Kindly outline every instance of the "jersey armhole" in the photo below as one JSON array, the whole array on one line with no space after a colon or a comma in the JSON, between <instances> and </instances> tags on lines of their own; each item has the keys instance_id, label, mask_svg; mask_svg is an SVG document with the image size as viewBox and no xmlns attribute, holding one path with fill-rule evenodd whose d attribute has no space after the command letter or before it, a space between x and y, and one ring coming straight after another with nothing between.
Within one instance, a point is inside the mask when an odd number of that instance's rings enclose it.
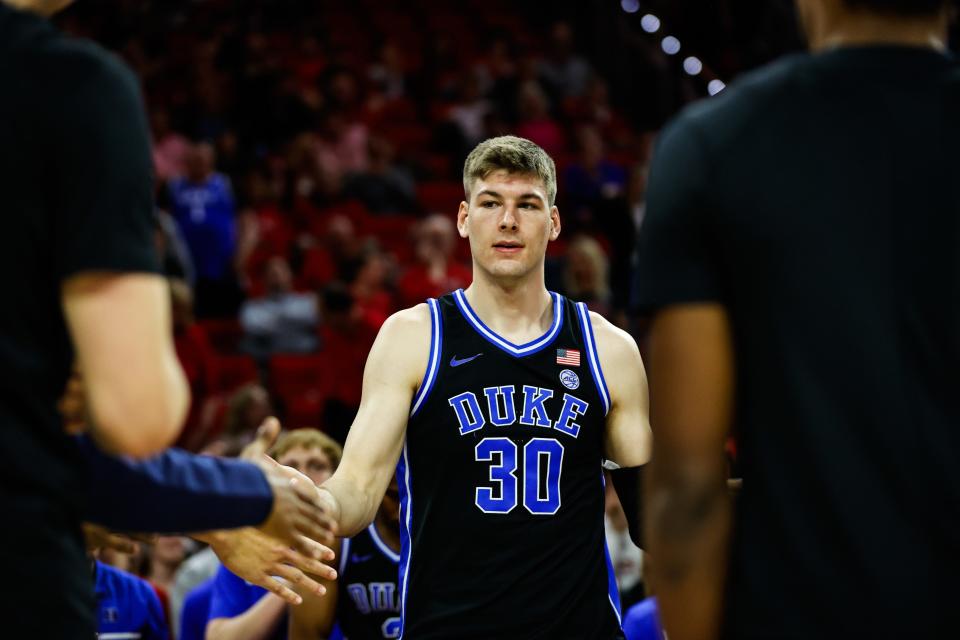
<instances>
[{"instance_id":1,"label":"jersey armhole","mask_svg":"<svg viewBox=\"0 0 960 640\"><path fill-rule=\"evenodd\" d=\"M585 303L577 302L576 308L586 351L588 366L604 406L605 415L609 413L610 407L610 396L600 363L600 359L596 348L596 344L589 312Z\"/></svg>"},{"instance_id":2,"label":"jersey armhole","mask_svg":"<svg viewBox=\"0 0 960 640\"><path fill-rule=\"evenodd\" d=\"M430 393L435 382L439 368L442 345L442 322L439 305L436 299L431 298L427 302L430 311L431 323L431 334L430 353L424 377L414 397L413 404L410 415L412 417L416 414Z\"/></svg>"}]
</instances>

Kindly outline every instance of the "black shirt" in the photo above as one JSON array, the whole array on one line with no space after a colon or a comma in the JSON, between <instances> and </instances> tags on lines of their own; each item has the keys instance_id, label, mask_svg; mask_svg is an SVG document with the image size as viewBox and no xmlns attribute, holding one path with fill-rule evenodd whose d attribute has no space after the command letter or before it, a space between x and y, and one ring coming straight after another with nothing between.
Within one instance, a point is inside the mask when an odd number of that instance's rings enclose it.
<instances>
[{"instance_id":1,"label":"black shirt","mask_svg":"<svg viewBox=\"0 0 960 640\"><path fill-rule=\"evenodd\" d=\"M639 245L639 303L649 309L687 302L721 302L732 317L737 377L736 417L744 484L737 508L725 630L730 638L937 637L941 630L959 628L956 600L960 552L960 206L955 155L960 147L960 75L952 58L927 50L878 46L791 57L743 78L716 98L691 106L663 133L651 173L647 214Z\"/></svg>"},{"instance_id":2,"label":"black shirt","mask_svg":"<svg viewBox=\"0 0 960 640\"><path fill-rule=\"evenodd\" d=\"M514 640L614 640L622 637L618 592L604 537L603 439L610 396L598 362L587 307L553 293L553 324L543 336L524 345L514 345L487 328L471 308L462 290L429 302L433 328L429 366L414 401L398 472L401 500L401 606L403 639Z\"/></svg>"},{"instance_id":3,"label":"black shirt","mask_svg":"<svg viewBox=\"0 0 960 640\"><path fill-rule=\"evenodd\" d=\"M16 573L19 566L47 592L61 594L66 600L50 602L35 593L24 597L46 612L37 622L63 624L62 630L48 629L47 637L71 637L93 621L83 613L92 596L87 565L78 533L82 466L74 443L64 433L56 407L74 358L60 303L61 283L74 274L95 271L157 271L152 241L152 174L148 132L137 83L132 73L116 58L91 43L67 38L41 18L0 5L0 218L0 270L4 299L0 307L0 499L4 515L2 561ZM26 610L19 619L31 619ZM74 582L79 571L83 582Z\"/></svg>"}]
</instances>

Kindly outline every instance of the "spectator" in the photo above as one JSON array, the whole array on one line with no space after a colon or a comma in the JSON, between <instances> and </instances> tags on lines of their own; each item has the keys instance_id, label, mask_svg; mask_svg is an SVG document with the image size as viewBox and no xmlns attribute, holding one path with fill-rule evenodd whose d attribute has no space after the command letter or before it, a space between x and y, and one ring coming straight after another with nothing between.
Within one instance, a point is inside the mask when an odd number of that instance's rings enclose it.
<instances>
[{"instance_id":1,"label":"spectator","mask_svg":"<svg viewBox=\"0 0 960 640\"><path fill-rule=\"evenodd\" d=\"M165 617L169 620L170 612L170 593L173 587L175 574L185 557L184 539L178 536L159 536L145 556L146 566L142 575L153 587L157 592L163 607Z\"/></svg>"},{"instance_id":2,"label":"spectator","mask_svg":"<svg viewBox=\"0 0 960 640\"><path fill-rule=\"evenodd\" d=\"M267 593L265 589L245 582L225 568L221 568L215 577L206 634L207 640L240 640L252 637L286 639L286 603L276 595ZM271 456L282 465L290 466L305 474L318 485L330 477L339 464L342 450L330 437L314 429L300 429L282 435L270 452Z\"/></svg>"},{"instance_id":3,"label":"spectator","mask_svg":"<svg viewBox=\"0 0 960 640\"><path fill-rule=\"evenodd\" d=\"M393 42L387 42L381 47L378 61L369 67L368 78L382 98L388 101L396 100L405 96L407 92L406 65L402 48Z\"/></svg>"},{"instance_id":4,"label":"spectator","mask_svg":"<svg viewBox=\"0 0 960 640\"><path fill-rule=\"evenodd\" d=\"M145 640L166 640L170 637L168 623L156 593L149 583L143 579L99 561L92 561L95 584L95 593L97 601L97 631L100 638L141 638Z\"/></svg>"},{"instance_id":5,"label":"spectator","mask_svg":"<svg viewBox=\"0 0 960 640\"><path fill-rule=\"evenodd\" d=\"M229 399L225 421L224 437L226 441L226 448L221 455L230 456L236 456L252 440L257 429L269 415L273 415L273 408L269 394L264 387L256 383L250 383L237 390Z\"/></svg>"},{"instance_id":6,"label":"spectator","mask_svg":"<svg viewBox=\"0 0 960 640\"><path fill-rule=\"evenodd\" d=\"M239 295L234 267L237 235L236 231L235 204L229 178L214 171L214 148L205 142L192 146L188 156L186 176L171 181L169 187L172 212L188 245L197 273L196 293L197 301L197 315L202 317L230 315L235 311Z\"/></svg>"},{"instance_id":7,"label":"spectator","mask_svg":"<svg viewBox=\"0 0 960 640\"><path fill-rule=\"evenodd\" d=\"M565 136L560 124L550 115L548 98L537 82L533 81L526 81L520 86L518 99L520 119L516 127L516 135L530 140L541 146L549 155L554 156L564 151L565 145Z\"/></svg>"},{"instance_id":8,"label":"spectator","mask_svg":"<svg viewBox=\"0 0 960 640\"><path fill-rule=\"evenodd\" d=\"M383 138L371 137L368 142L369 156L369 163L366 171L347 175L344 184L343 193L345 197L359 199L371 213L378 214L412 213L416 208L416 196L414 182L411 174L395 163L395 150L392 144Z\"/></svg>"},{"instance_id":9,"label":"spectator","mask_svg":"<svg viewBox=\"0 0 960 640\"><path fill-rule=\"evenodd\" d=\"M394 310L393 298L388 289L388 281L392 279L392 264L384 255L378 252L370 252L351 286L351 292L353 296L355 305L354 311L368 327L377 331Z\"/></svg>"},{"instance_id":10,"label":"spectator","mask_svg":"<svg viewBox=\"0 0 960 640\"><path fill-rule=\"evenodd\" d=\"M575 53L573 31L570 25L565 22L557 22L552 26L550 38L550 52L548 58L541 64L540 73L556 94L563 97L575 97L583 94L593 74L590 64L582 57Z\"/></svg>"},{"instance_id":11,"label":"spectator","mask_svg":"<svg viewBox=\"0 0 960 640\"><path fill-rule=\"evenodd\" d=\"M163 182L183 175L186 171L187 159L191 146L189 141L186 137L171 128L169 113L164 107L151 110L150 119L153 141L153 154L154 168L157 180Z\"/></svg>"},{"instance_id":12,"label":"spectator","mask_svg":"<svg viewBox=\"0 0 960 640\"><path fill-rule=\"evenodd\" d=\"M175 626L179 631L178 640L205 640L207 623L209 616L215 580L212 576L199 584L186 595L182 605L181 614L173 618L180 621Z\"/></svg>"},{"instance_id":13,"label":"spectator","mask_svg":"<svg viewBox=\"0 0 960 640\"><path fill-rule=\"evenodd\" d=\"M192 293L188 285L183 280L169 279L170 288L174 341L178 359L190 385L191 395L191 404L184 427L178 439L178 445L192 450L200 443L195 440L203 434L198 432L199 420L204 402L212 390L213 376L211 365L214 357L213 350L203 329L194 321Z\"/></svg>"},{"instance_id":14,"label":"spectator","mask_svg":"<svg viewBox=\"0 0 960 640\"><path fill-rule=\"evenodd\" d=\"M591 310L605 315L609 312L610 296L607 256L599 242L588 236L578 236L568 245L564 275L564 286L566 295L575 300L585 302Z\"/></svg>"},{"instance_id":15,"label":"spectator","mask_svg":"<svg viewBox=\"0 0 960 640\"><path fill-rule=\"evenodd\" d=\"M603 140L598 129L594 126L584 126L579 129L577 137L579 151L577 161L571 164L564 173L565 195L567 205L576 215L579 210L584 208L591 210L603 200L611 200L622 196L626 187L627 177L623 168L606 159Z\"/></svg>"},{"instance_id":16,"label":"spectator","mask_svg":"<svg viewBox=\"0 0 960 640\"><path fill-rule=\"evenodd\" d=\"M329 111L323 118L319 136L315 142L315 151L318 165L323 173L341 180L347 173L366 171L369 162L368 149L369 134L366 126L358 121L351 120L345 113L337 111Z\"/></svg>"},{"instance_id":17,"label":"spectator","mask_svg":"<svg viewBox=\"0 0 960 640\"><path fill-rule=\"evenodd\" d=\"M302 273L302 278L305 285L319 289L327 285L332 281L353 282L366 260L368 254L375 250L375 244L370 241L357 235L354 224L348 216L341 214L335 214L327 221L325 232L319 243L306 251Z\"/></svg>"},{"instance_id":18,"label":"spectator","mask_svg":"<svg viewBox=\"0 0 960 640\"><path fill-rule=\"evenodd\" d=\"M317 349L316 331L319 320L316 296L309 293L298 293L293 290L293 280L289 265L285 258L277 256L268 261L265 268L265 284L266 292L264 296L246 301L241 308L240 321L244 331L243 349L257 359L264 360L271 355L279 353L309 353Z\"/></svg>"},{"instance_id":19,"label":"spectator","mask_svg":"<svg viewBox=\"0 0 960 640\"><path fill-rule=\"evenodd\" d=\"M398 288L400 307L408 307L432 298L436 298L451 291L469 286L472 280L472 273L470 269L454 260L453 255L457 238L454 222L448 216L434 214L419 222L414 229L414 240L416 264L408 268L400 280Z\"/></svg>"},{"instance_id":20,"label":"spectator","mask_svg":"<svg viewBox=\"0 0 960 640\"><path fill-rule=\"evenodd\" d=\"M330 362L337 362L337 374L331 397L324 409L323 422L325 431L341 443L345 441L347 431L359 406L364 366L368 352L376 336L376 330L366 323L356 311L353 296L343 284L335 283L325 289L321 298L324 321L321 327L323 352Z\"/></svg>"},{"instance_id":21,"label":"spectator","mask_svg":"<svg viewBox=\"0 0 960 640\"><path fill-rule=\"evenodd\" d=\"M462 149L470 150L487 137L486 118L492 108L490 101L484 96L483 89L478 71L466 74L460 85L460 96L449 112L449 119L456 124L462 140Z\"/></svg>"}]
</instances>

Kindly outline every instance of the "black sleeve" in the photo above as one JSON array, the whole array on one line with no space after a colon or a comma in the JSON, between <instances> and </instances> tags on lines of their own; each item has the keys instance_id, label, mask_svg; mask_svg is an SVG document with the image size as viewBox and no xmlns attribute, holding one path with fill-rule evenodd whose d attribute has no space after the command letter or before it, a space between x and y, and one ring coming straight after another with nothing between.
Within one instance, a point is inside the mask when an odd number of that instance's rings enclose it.
<instances>
[{"instance_id":1,"label":"black sleeve","mask_svg":"<svg viewBox=\"0 0 960 640\"><path fill-rule=\"evenodd\" d=\"M717 277L716 241L712 234L711 211L707 186L709 169L704 150L691 123L681 119L668 127L659 140L650 171L645 217L639 234L634 290L633 307L648 311L671 304L694 302L721 301L721 293Z\"/></svg>"},{"instance_id":2,"label":"black sleeve","mask_svg":"<svg viewBox=\"0 0 960 640\"><path fill-rule=\"evenodd\" d=\"M629 468L620 468L609 472L628 523L630 537L639 548L644 549L642 533L643 529L642 520L643 516L641 487L643 467L631 467Z\"/></svg>"},{"instance_id":3,"label":"black sleeve","mask_svg":"<svg viewBox=\"0 0 960 640\"><path fill-rule=\"evenodd\" d=\"M120 531L163 533L197 532L259 525L267 519L273 504L272 491L262 471L250 462L196 455L175 449L170 449L149 460L134 461L105 454L85 435L77 438L88 472L86 520Z\"/></svg>"},{"instance_id":4,"label":"black sleeve","mask_svg":"<svg viewBox=\"0 0 960 640\"><path fill-rule=\"evenodd\" d=\"M64 87L59 104L50 106L48 145L50 172L49 196L53 210L53 234L56 273L61 280L82 271L160 272L154 240L152 160L149 135L138 84L132 73L120 60L92 45L78 48L63 56Z\"/></svg>"}]
</instances>

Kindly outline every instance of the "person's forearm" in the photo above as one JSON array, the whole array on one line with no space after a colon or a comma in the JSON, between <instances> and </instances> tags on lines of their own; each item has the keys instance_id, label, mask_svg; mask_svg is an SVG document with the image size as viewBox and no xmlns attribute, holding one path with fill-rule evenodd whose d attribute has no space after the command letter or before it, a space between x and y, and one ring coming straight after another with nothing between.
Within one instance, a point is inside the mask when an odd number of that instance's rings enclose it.
<instances>
[{"instance_id":1,"label":"person's forearm","mask_svg":"<svg viewBox=\"0 0 960 640\"><path fill-rule=\"evenodd\" d=\"M231 618L219 618L211 620L208 624L206 635L206 640L265 640L272 636L287 610L287 604L278 597L268 593L252 607L241 615Z\"/></svg>"},{"instance_id":2,"label":"person's forearm","mask_svg":"<svg viewBox=\"0 0 960 640\"><path fill-rule=\"evenodd\" d=\"M671 640L713 640L719 636L723 606L723 598L728 550L731 509L726 484L724 461L719 456L717 461L701 461L683 464L676 460L658 459L656 453L645 478L645 536L650 558L650 586L657 597L662 623Z\"/></svg>"},{"instance_id":3,"label":"person's forearm","mask_svg":"<svg viewBox=\"0 0 960 640\"><path fill-rule=\"evenodd\" d=\"M337 536L344 537L350 537L360 532L372 522L376 514L382 496L375 497L372 490L335 473L331 478L320 486L321 500L328 513L337 523Z\"/></svg>"},{"instance_id":4,"label":"person's forearm","mask_svg":"<svg viewBox=\"0 0 960 640\"><path fill-rule=\"evenodd\" d=\"M116 530L167 533L191 532L259 525L267 518L273 505L272 490L262 471L250 462L200 456L173 449L144 461L134 461L105 454L87 436L78 436L77 442L88 468L88 506L85 519Z\"/></svg>"}]
</instances>

